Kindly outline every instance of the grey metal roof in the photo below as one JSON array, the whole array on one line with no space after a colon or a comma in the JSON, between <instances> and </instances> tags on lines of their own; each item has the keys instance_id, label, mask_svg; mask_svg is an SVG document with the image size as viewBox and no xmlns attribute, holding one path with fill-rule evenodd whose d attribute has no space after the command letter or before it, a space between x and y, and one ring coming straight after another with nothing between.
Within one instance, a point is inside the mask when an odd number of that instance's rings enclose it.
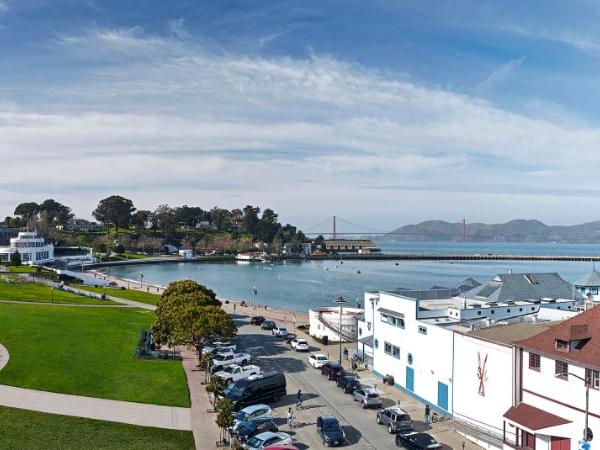
<instances>
[{"instance_id":1,"label":"grey metal roof","mask_svg":"<svg viewBox=\"0 0 600 450\"><path fill-rule=\"evenodd\" d=\"M589 273L579 278L574 284L579 287L600 287L600 273L594 269Z\"/></svg>"},{"instance_id":2,"label":"grey metal roof","mask_svg":"<svg viewBox=\"0 0 600 450\"><path fill-rule=\"evenodd\" d=\"M417 300L429 300L446 299L454 297L461 294L460 290L456 288L446 288L442 289L430 289L426 290L410 289L404 289L389 291L388 292L405 297L410 298Z\"/></svg>"},{"instance_id":3,"label":"grey metal roof","mask_svg":"<svg viewBox=\"0 0 600 450\"><path fill-rule=\"evenodd\" d=\"M384 308L378 308L378 312L382 313L396 317L400 318L404 318L404 314L396 311Z\"/></svg>"},{"instance_id":4,"label":"grey metal roof","mask_svg":"<svg viewBox=\"0 0 600 450\"><path fill-rule=\"evenodd\" d=\"M366 345L370 347L373 347L373 335L371 335L359 339L358 342Z\"/></svg>"},{"instance_id":5,"label":"grey metal roof","mask_svg":"<svg viewBox=\"0 0 600 450\"><path fill-rule=\"evenodd\" d=\"M481 286L481 283L473 278L471 277L464 279L461 285L467 285L475 287L480 286Z\"/></svg>"},{"instance_id":6,"label":"grey metal roof","mask_svg":"<svg viewBox=\"0 0 600 450\"><path fill-rule=\"evenodd\" d=\"M557 273L515 273L511 274L499 274L489 282L473 289L460 296L476 300L484 300L488 302L500 302L521 300L525 301L540 300L544 298L559 299L569 299L573 298L577 300L581 299L581 295L577 291L573 289L573 285L565 280Z\"/></svg>"}]
</instances>

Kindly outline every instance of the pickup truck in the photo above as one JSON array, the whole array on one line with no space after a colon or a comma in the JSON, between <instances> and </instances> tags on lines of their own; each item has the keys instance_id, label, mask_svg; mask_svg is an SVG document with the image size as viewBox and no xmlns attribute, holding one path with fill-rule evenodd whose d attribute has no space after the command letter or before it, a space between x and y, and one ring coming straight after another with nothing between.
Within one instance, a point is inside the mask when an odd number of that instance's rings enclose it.
<instances>
[{"instance_id":1,"label":"pickup truck","mask_svg":"<svg viewBox=\"0 0 600 450\"><path fill-rule=\"evenodd\" d=\"M244 365L249 364L252 358L250 354L246 353L227 353L225 354L218 354L213 357L213 364L211 370L212 373L214 373L222 370L226 367L232 365Z\"/></svg>"},{"instance_id":2,"label":"pickup truck","mask_svg":"<svg viewBox=\"0 0 600 450\"><path fill-rule=\"evenodd\" d=\"M205 345L202 350L203 353L208 353L215 354L220 352L233 351L235 352L237 347L236 345L228 342L217 342Z\"/></svg>"},{"instance_id":3,"label":"pickup truck","mask_svg":"<svg viewBox=\"0 0 600 450\"><path fill-rule=\"evenodd\" d=\"M240 366L236 365L232 365L223 369L223 370L215 373L214 375L222 378L230 382L234 382L243 379L247 378L253 375L258 375L262 372L259 366L253 365Z\"/></svg>"}]
</instances>

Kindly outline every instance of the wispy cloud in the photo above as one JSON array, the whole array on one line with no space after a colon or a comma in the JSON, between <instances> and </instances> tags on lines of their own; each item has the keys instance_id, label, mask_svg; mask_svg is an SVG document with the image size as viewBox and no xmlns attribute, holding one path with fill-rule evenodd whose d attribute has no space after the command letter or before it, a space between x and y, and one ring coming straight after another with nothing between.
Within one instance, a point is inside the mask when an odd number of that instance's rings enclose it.
<instances>
[{"instance_id":1,"label":"wispy cloud","mask_svg":"<svg viewBox=\"0 0 600 450\"><path fill-rule=\"evenodd\" d=\"M475 91L484 91L494 86L503 82L508 76L522 65L525 60L525 56L520 58L511 60L505 63L499 65L483 80L475 86Z\"/></svg>"}]
</instances>

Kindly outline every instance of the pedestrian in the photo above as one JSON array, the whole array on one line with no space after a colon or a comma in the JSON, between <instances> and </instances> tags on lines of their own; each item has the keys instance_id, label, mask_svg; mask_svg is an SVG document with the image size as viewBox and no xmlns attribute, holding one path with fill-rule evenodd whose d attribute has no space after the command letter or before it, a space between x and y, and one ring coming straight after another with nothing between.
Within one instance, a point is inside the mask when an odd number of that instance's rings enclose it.
<instances>
[{"instance_id":1,"label":"pedestrian","mask_svg":"<svg viewBox=\"0 0 600 450\"><path fill-rule=\"evenodd\" d=\"M424 416L425 422L425 424L427 431L429 428L430 415L431 411L430 406L427 404L426 403Z\"/></svg>"},{"instance_id":2,"label":"pedestrian","mask_svg":"<svg viewBox=\"0 0 600 450\"><path fill-rule=\"evenodd\" d=\"M345 347L344 346L343 354L345 359L348 359L348 355L349 353L347 348Z\"/></svg>"},{"instance_id":3,"label":"pedestrian","mask_svg":"<svg viewBox=\"0 0 600 450\"><path fill-rule=\"evenodd\" d=\"M302 393L301 389L298 389L296 396L297 399L296 406L297 409L302 408Z\"/></svg>"},{"instance_id":4,"label":"pedestrian","mask_svg":"<svg viewBox=\"0 0 600 450\"><path fill-rule=\"evenodd\" d=\"M293 414L292 409L293 408L289 407L287 415L287 422L290 429L294 428L293 427Z\"/></svg>"}]
</instances>

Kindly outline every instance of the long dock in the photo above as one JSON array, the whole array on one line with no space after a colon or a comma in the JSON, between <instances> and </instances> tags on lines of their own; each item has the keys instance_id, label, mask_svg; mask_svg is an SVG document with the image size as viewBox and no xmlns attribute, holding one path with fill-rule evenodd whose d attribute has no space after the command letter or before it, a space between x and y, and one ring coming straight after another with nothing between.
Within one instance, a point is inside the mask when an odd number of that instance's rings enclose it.
<instances>
[{"instance_id":1,"label":"long dock","mask_svg":"<svg viewBox=\"0 0 600 450\"><path fill-rule=\"evenodd\" d=\"M596 256L566 255L526 255L504 254L473 254L451 253L422 253L400 254L383 253L379 254L353 254L300 257L286 257L286 259L311 260L380 260L407 261L475 261L479 260L502 261L552 261L579 262L600 261L600 255Z\"/></svg>"}]
</instances>

